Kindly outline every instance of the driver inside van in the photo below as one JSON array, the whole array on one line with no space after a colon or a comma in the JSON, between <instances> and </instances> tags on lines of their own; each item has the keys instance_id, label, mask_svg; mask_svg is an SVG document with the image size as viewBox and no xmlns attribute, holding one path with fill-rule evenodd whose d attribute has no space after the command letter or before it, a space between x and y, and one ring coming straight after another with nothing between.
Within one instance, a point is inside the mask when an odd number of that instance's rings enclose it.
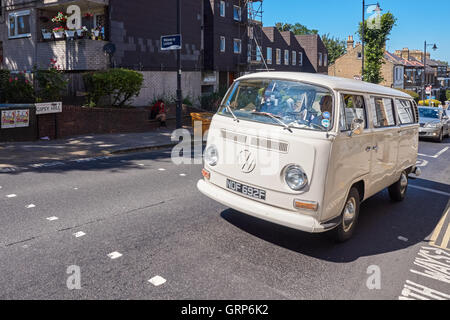
<instances>
[{"instance_id":1,"label":"driver inside van","mask_svg":"<svg viewBox=\"0 0 450 320\"><path fill-rule=\"evenodd\" d=\"M319 105L320 105L320 112L316 115L314 117L311 122L311 124L317 125L323 127L328 128L331 120L332 106L332 98L330 95L326 95L321 98Z\"/></svg>"}]
</instances>

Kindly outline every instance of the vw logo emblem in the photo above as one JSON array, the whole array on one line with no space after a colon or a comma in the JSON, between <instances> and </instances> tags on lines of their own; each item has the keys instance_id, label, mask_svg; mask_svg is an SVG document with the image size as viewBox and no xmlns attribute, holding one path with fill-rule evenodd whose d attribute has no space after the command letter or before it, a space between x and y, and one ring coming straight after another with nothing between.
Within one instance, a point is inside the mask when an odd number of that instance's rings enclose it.
<instances>
[{"instance_id":1,"label":"vw logo emblem","mask_svg":"<svg viewBox=\"0 0 450 320\"><path fill-rule=\"evenodd\" d=\"M251 172L255 169L256 165L256 159L254 155L250 151L246 150L243 150L239 155L238 163L242 172L246 173L250 173Z\"/></svg>"}]
</instances>

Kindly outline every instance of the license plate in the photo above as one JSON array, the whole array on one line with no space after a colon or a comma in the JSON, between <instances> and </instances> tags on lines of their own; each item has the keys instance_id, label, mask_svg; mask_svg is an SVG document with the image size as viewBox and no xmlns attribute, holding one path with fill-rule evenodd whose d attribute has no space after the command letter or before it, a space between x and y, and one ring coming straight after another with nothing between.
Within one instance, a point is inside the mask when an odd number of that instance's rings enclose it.
<instances>
[{"instance_id":1,"label":"license plate","mask_svg":"<svg viewBox=\"0 0 450 320\"><path fill-rule=\"evenodd\" d=\"M266 191L264 190L253 187L233 181L234 180L227 179L227 188L234 191L242 194L249 197L261 200L266 200Z\"/></svg>"}]
</instances>

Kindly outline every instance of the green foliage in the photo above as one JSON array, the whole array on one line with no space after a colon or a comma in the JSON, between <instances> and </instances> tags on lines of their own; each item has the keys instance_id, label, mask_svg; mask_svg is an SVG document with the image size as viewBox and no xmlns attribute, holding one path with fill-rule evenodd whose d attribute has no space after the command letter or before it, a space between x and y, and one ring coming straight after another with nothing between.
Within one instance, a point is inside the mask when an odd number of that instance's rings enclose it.
<instances>
[{"instance_id":1,"label":"green foliage","mask_svg":"<svg viewBox=\"0 0 450 320\"><path fill-rule=\"evenodd\" d=\"M331 64L335 62L338 58L346 53L346 41L340 39L329 34L324 34L321 38L328 51L328 56L329 64Z\"/></svg>"},{"instance_id":2,"label":"green foliage","mask_svg":"<svg viewBox=\"0 0 450 320\"><path fill-rule=\"evenodd\" d=\"M56 63L56 60L51 59L51 64L48 70L35 70L36 81L38 85L37 96L39 101L44 102L51 102L60 101L64 93L67 89L68 81L65 76L64 73Z\"/></svg>"},{"instance_id":3,"label":"green foliage","mask_svg":"<svg viewBox=\"0 0 450 320\"><path fill-rule=\"evenodd\" d=\"M206 110L216 111L218 108L220 103L228 90L225 88L220 88L219 90L209 94L202 95L200 98L201 107Z\"/></svg>"},{"instance_id":4,"label":"green foliage","mask_svg":"<svg viewBox=\"0 0 450 320\"><path fill-rule=\"evenodd\" d=\"M450 90L446 90L446 100L449 101L450 101Z\"/></svg>"},{"instance_id":5,"label":"green foliage","mask_svg":"<svg viewBox=\"0 0 450 320\"><path fill-rule=\"evenodd\" d=\"M192 102L190 97L188 96L187 96L184 98L182 103L185 105L189 106L193 106L193 102Z\"/></svg>"},{"instance_id":6,"label":"green foliage","mask_svg":"<svg viewBox=\"0 0 450 320\"><path fill-rule=\"evenodd\" d=\"M314 29L309 29L305 26L299 23L292 24L279 22L275 24L276 28L280 31L291 31L296 35L303 35L318 34L318 30Z\"/></svg>"},{"instance_id":7,"label":"green foliage","mask_svg":"<svg viewBox=\"0 0 450 320\"><path fill-rule=\"evenodd\" d=\"M404 89L396 89L410 95L416 102L418 102L420 98L419 94L413 91Z\"/></svg>"},{"instance_id":8,"label":"green foliage","mask_svg":"<svg viewBox=\"0 0 450 320\"><path fill-rule=\"evenodd\" d=\"M84 78L85 85L88 92L88 104L91 106L97 106L102 98L111 98L112 106L117 107L121 107L129 105L134 97L137 97L142 87L143 79L143 75L140 73L132 70L124 69L110 69L112 70L89 73L85 74L83 78Z\"/></svg>"},{"instance_id":9,"label":"green foliage","mask_svg":"<svg viewBox=\"0 0 450 320\"><path fill-rule=\"evenodd\" d=\"M432 99L431 102L431 106L433 106L437 107L442 104L441 101ZM420 106L430 106L430 102L429 100L425 100L425 101L420 100L418 103Z\"/></svg>"},{"instance_id":10,"label":"green foliage","mask_svg":"<svg viewBox=\"0 0 450 320\"><path fill-rule=\"evenodd\" d=\"M1 79L2 93L2 102L7 103L34 103L35 101L34 89L30 81L26 79L26 75L22 72L18 74L11 74L6 78L6 73L2 73Z\"/></svg>"},{"instance_id":11,"label":"green foliage","mask_svg":"<svg viewBox=\"0 0 450 320\"><path fill-rule=\"evenodd\" d=\"M381 16L380 28L370 28L367 21L364 22L364 26L360 22L358 32L361 38L364 29L365 51L365 68L363 76L364 81L365 81L377 84L383 81L383 78L381 74L381 66L382 66L385 49L385 45L392 30L395 25L397 20L389 11Z\"/></svg>"}]
</instances>

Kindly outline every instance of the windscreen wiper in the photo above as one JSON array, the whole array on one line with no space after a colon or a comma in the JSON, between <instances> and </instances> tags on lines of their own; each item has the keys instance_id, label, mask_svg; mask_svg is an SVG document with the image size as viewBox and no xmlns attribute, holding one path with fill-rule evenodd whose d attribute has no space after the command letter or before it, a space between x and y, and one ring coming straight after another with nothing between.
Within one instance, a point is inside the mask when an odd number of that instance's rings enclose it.
<instances>
[{"instance_id":1,"label":"windscreen wiper","mask_svg":"<svg viewBox=\"0 0 450 320\"><path fill-rule=\"evenodd\" d=\"M281 117L275 115L271 113L265 112L259 112L255 111L251 114L265 116L269 117L274 120L280 124L284 127L284 130L287 130L292 133L291 126L286 124L286 123L281 120Z\"/></svg>"},{"instance_id":2,"label":"windscreen wiper","mask_svg":"<svg viewBox=\"0 0 450 320\"><path fill-rule=\"evenodd\" d=\"M233 116L234 120L234 121L239 122L239 120L235 114L234 113L232 109L228 103L224 104L221 105L221 106L226 108L229 113Z\"/></svg>"}]
</instances>

